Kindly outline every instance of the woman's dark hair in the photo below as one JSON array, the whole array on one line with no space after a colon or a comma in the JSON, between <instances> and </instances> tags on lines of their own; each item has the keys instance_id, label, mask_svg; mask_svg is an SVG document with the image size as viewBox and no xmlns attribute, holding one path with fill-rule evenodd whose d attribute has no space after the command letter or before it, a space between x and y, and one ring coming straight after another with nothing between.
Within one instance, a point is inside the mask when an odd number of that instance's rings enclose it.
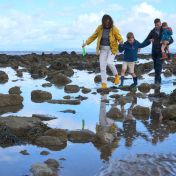
<instances>
[{"instance_id":1,"label":"woman's dark hair","mask_svg":"<svg viewBox=\"0 0 176 176\"><path fill-rule=\"evenodd\" d=\"M106 28L106 25L105 24L108 19L109 21L109 28L112 28L113 26L113 20L111 16L106 14L102 17L102 24L103 28Z\"/></svg>"}]
</instances>

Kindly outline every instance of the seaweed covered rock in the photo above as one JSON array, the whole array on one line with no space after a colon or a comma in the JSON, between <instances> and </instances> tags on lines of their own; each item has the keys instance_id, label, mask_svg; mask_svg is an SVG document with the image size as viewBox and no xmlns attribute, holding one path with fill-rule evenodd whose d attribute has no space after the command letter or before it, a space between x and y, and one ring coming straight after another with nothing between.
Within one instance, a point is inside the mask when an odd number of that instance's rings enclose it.
<instances>
[{"instance_id":1,"label":"seaweed covered rock","mask_svg":"<svg viewBox=\"0 0 176 176\"><path fill-rule=\"evenodd\" d=\"M8 82L8 78L9 79L7 74L3 71L0 71L0 83L4 83Z\"/></svg>"},{"instance_id":2,"label":"seaweed covered rock","mask_svg":"<svg viewBox=\"0 0 176 176\"><path fill-rule=\"evenodd\" d=\"M34 102L39 102L37 103L48 101L46 100L51 100L52 98L52 94L50 92L38 90L35 90L31 92L31 100Z\"/></svg>"}]
</instances>

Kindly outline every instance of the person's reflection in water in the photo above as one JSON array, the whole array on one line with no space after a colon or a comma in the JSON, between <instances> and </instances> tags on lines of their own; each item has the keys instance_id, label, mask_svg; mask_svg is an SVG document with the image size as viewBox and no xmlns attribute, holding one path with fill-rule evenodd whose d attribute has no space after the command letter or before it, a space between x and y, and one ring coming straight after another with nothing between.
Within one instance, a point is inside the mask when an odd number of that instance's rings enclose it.
<instances>
[{"instance_id":1,"label":"person's reflection in water","mask_svg":"<svg viewBox=\"0 0 176 176\"><path fill-rule=\"evenodd\" d=\"M132 114L132 110L134 106L137 102L137 99L135 99L132 103L130 107L127 111L127 114L124 108L124 106L121 106L121 112L122 112L124 117L123 126L123 135L125 139L125 146L130 147L132 146L133 141L135 138L137 134L136 127L136 121L133 115Z\"/></svg>"},{"instance_id":2,"label":"person's reflection in water","mask_svg":"<svg viewBox=\"0 0 176 176\"><path fill-rule=\"evenodd\" d=\"M111 119L106 116L106 109L107 95L101 95L100 111L99 118L99 124L97 124L96 129L97 140L96 141L94 144L100 151L101 153L101 159L105 160L109 160L109 158L114 150L117 148L118 144L119 138L117 135L117 127L114 120Z\"/></svg>"}]
</instances>

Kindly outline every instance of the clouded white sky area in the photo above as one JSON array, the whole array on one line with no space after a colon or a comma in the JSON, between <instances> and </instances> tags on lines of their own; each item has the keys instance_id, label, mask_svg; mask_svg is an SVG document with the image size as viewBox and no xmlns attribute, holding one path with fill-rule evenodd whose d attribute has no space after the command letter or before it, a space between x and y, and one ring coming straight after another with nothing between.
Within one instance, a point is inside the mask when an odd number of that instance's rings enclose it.
<instances>
[{"instance_id":1,"label":"clouded white sky area","mask_svg":"<svg viewBox=\"0 0 176 176\"><path fill-rule=\"evenodd\" d=\"M44 0L0 0L0 50L8 50L12 51L25 50L54 50L61 49L66 50L70 48L80 48L82 41L87 39L101 22L101 19L104 13L110 14L113 18L115 24L119 29L125 40L126 32L134 32L137 40L142 41L144 40L149 32L153 27L153 20L160 17L163 21L167 21L169 25L173 28L175 42L176 40L176 9L175 11L176 4L176 0L127 0L129 1L121 0ZM89 46L90 49L95 47L95 42ZM176 48L174 43L171 48Z\"/></svg>"}]
</instances>

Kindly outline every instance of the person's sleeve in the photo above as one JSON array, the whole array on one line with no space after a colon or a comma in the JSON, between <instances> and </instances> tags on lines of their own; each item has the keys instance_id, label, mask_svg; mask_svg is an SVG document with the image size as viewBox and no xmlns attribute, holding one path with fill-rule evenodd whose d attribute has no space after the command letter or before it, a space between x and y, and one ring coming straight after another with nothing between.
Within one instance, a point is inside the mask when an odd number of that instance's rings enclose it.
<instances>
[{"instance_id":1,"label":"person's sleeve","mask_svg":"<svg viewBox=\"0 0 176 176\"><path fill-rule=\"evenodd\" d=\"M119 44L119 47L118 48L120 53L124 51L125 49L125 44Z\"/></svg>"},{"instance_id":2,"label":"person's sleeve","mask_svg":"<svg viewBox=\"0 0 176 176\"><path fill-rule=\"evenodd\" d=\"M88 45L92 43L98 36L99 26L98 26L94 33L86 40L86 45Z\"/></svg>"},{"instance_id":3,"label":"person's sleeve","mask_svg":"<svg viewBox=\"0 0 176 176\"><path fill-rule=\"evenodd\" d=\"M172 28L168 28L167 32L169 35L173 35Z\"/></svg>"},{"instance_id":4,"label":"person's sleeve","mask_svg":"<svg viewBox=\"0 0 176 176\"><path fill-rule=\"evenodd\" d=\"M149 40L153 38L153 32L151 31L148 35L146 39L144 40Z\"/></svg>"},{"instance_id":5,"label":"person's sleeve","mask_svg":"<svg viewBox=\"0 0 176 176\"><path fill-rule=\"evenodd\" d=\"M118 28L116 27L114 27L114 32L113 30L114 34L114 35L117 41L119 42L123 42L123 39Z\"/></svg>"},{"instance_id":6,"label":"person's sleeve","mask_svg":"<svg viewBox=\"0 0 176 176\"><path fill-rule=\"evenodd\" d=\"M143 43L138 42L138 48L143 48L151 44L150 40L146 40L142 42Z\"/></svg>"}]
</instances>

